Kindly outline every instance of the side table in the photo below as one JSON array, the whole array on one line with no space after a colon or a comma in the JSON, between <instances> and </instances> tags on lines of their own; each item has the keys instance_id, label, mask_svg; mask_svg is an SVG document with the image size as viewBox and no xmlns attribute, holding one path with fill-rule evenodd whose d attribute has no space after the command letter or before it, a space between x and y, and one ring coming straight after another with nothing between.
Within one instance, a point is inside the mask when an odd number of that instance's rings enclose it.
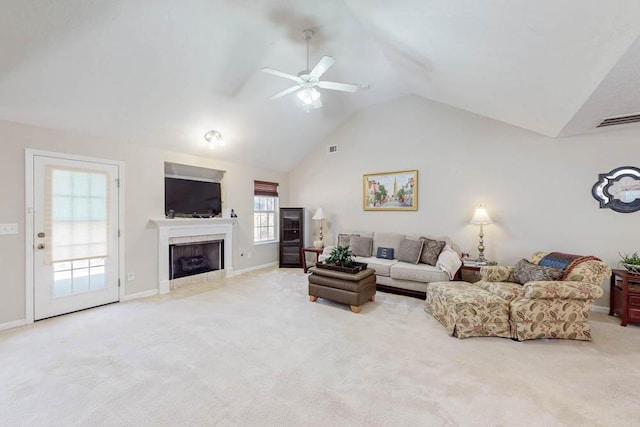
<instances>
[{"instance_id":1,"label":"side table","mask_svg":"<svg viewBox=\"0 0 640 427\"><path fill-rule=\"evenodd\" d=\"M305 273L307 273L309 268L313 266L308 266L306 260L306 253L315 253L316 255L316 263L318 262L318 258L319 256L323 251L323 249L313 248L306 248L304 247L300 249L302 265L304 274Z\"/></svg>"},{"instance_id":2,"label":"side table","mask_svg":"<svg viewBox=\"0 0 640 427\"><path fill-rule=\"evenodd\" d=\"M627 326L628 322L635 323L640 323L640 275L631 273L626 270L617 269L613 269L610 284L610 307L609 316L616 314L621 317L621 326Z\"/></svg>"},{"instance_id":3,"label":"side table","mask_svg":"<svg viewBox=\"0 0 640 427\"><path fill-rule=\"evenodd\" d=\"M453 280L470 282L472 283L480 280L479 274L481 267L486 266L494 266L498 264L495 262L490 261L485 265L462 265L456 273ZM472 275L473 281L466 280L464 276L469 276L470 279ZM466 275L465 272L470 272L470 274Z\"/></svg>"},{"instance_id":4,"label":"side table","mask_svg":"<svg viewBox=\"0 0 640 427\"><path fill-rule=\"evenodd\" d=\"M471 278L474 282L478 280L479 270L480 272L480 266L468 266L462 265L455 275L454 280L460 281L471 282ZM470 272L469 274L465 274L466 272Z\"/></svg>"}]
</instances>

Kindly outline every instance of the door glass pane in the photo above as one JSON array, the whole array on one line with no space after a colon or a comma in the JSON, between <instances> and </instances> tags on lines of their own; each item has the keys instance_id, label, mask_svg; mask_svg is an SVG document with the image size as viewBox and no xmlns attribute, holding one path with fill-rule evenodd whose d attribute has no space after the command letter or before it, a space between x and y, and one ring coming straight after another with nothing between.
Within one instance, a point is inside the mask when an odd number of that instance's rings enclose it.
<instances>
[{"instance_id":1,"label":"door glass pane","mask_svg":"<svg viewBox=\"0 0 640 427\"><path fill-rule=\"evenodd\" d=\"M69 295L72 293L72 280L71 271L67 270L67 271L54 272L53 297L59 297Z\"/></svg>"},{"instance_id":2,"label":"door glass pane","mask_svg":"<svg viewBox=\"0 0 640 427\"><path fill-rule=\"evenodd\" d=\"M72 274L73 276L73 293L78 293L85 292L89 291L89 269L87 268L85 269L73 270Z\"/></svg>"},{"instance_id":3,"label":"door glass pane","mask_svg":"<svg viewBox=\"0 0 640 427\"><path fill-rule=\"evenodd\" d=\"M72 262L73 269L78 269L85 268L89 267L89 260L87 259L83 259L85 260L76 260Z\"/></svg>"},{"instance_id":4,"label":"door glass pane","mask_svg":"<svg viewBox=\"0 0 640 427\"><path fill-rule=\"evenodd\" d=\"M61 262L59 263L54 263L54 271L58 272L59 271L71 270L72 266L72 263L70 262Z\"/></svg>"},{"instance_id":5,"label":"door glass pane","mask_svg":"<svg viewBox=\"0 0 640 427\"><path fill-rule=\"evenodd\" d=\"M90 286L91 290L101 289L105 287L105 276L104 265L99 267L94 267L90 269Z\"/></svg>"},{"instance_id":6,"label":"door glass pane","mask_svg":"<svg viewBox=\"0 0 640 427\"><path fill-rule=\"evenodd\" d=\"M92 267L97 266L103 266L105 263L105 259L103 258L95 258L90 260L90 264Z\"/></svg>"},{"instance_id":7,"label":"door glass pane","mask_svg":"<svg viewBox=\"0 0 640 427\"><path fill-rule=\"evenodd\" d=\"M90 291L102 289L106 288L105 262L105 258L95 258L54 263L53 265L54 277L52 293L54 298L67 296Z\"/></svg>"}]
</instances>

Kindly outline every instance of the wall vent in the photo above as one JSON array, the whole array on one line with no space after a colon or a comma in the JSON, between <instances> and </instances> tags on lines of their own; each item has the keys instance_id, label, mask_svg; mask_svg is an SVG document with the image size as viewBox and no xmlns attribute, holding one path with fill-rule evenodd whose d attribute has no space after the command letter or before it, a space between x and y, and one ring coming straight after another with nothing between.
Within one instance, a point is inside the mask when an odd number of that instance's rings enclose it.
<instances>
[{"instance_id":1,"label":"wall vent","mask_svg":"<svg viewBox=\"0 0 640 427\"><path fill-rule=\"evenodd\" d=\"M337 152L338 150L338 145L331 145L327 146L327 153L329 154L333 154Z\"/></svg>"},{"instance_id":2,"label":"wall vent","mask_svg":"<svg viewBox=\"0 0 640 427\"><path fill-rule=\"evenodd\" d=\"M601 128L600 127L619 125L640 122L640 113L634 113L632 114L626 115L606 118L599 124L595 127Z\"/></svg>"}]
</instances>

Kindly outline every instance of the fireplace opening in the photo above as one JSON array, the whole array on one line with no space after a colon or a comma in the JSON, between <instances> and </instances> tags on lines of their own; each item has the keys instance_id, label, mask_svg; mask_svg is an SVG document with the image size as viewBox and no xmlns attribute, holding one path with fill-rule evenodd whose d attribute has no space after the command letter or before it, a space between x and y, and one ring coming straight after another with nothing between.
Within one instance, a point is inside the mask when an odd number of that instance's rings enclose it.
<instances>
[{"instance_id":1,"label":"fireplace opening","mask_svg":"<svg viewBox=\"0 0 640 427\"><path fill-rule=\"evenodd\" d=\"M171 244L169 246L169 276L170 280L193 275L224 269L224 240L202 242Z\"/></svg>"}]
</instances>

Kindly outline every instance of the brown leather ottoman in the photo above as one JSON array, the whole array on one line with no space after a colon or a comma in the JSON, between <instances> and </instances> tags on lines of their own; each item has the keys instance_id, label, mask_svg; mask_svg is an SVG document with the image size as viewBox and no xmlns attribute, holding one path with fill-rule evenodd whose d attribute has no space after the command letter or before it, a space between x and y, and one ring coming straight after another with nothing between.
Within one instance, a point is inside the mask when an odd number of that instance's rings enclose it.
<instances>
[{"instance_id":1,"label":"brown leather ottoman","mask_svg":"<svg viewBox=\"0 0 640 427\"><path fill-rule=\"evenodd\" d=\"M368 268L360 272L353 274L313 267L309 270L312 274L308 276L310 301L314 302L319 298L325 298L336 302L351 305L351 310L355 313L359 313L362 305L366 300L375 301L376 287L376 278L374 269Z\"/></svg>"}]
</instances>

